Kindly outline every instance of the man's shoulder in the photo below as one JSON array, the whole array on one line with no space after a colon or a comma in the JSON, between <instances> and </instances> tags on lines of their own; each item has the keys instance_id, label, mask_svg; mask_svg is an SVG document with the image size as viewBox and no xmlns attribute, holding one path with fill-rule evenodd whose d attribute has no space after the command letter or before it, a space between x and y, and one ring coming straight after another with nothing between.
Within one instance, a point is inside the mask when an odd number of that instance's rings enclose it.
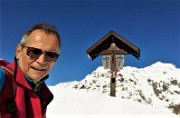
<instances>
[{"instance_id":1,"label":"man's shoulder","mask_svg":"<svg viewBox=\"0 0 180 118\"><path fill-rule=\"evenodd\" d=\"M1 92L5 82L6 75L3 69L0 67L0 92Z\"/></svg>"}]
</instances>

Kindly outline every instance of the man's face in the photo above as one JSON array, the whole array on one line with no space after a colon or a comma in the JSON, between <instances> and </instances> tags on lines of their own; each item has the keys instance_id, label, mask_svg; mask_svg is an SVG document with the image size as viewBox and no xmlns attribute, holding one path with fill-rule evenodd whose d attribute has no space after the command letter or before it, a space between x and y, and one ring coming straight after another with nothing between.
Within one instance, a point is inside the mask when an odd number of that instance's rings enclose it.
<instances>
[{"instance_id":1,"label":"man's face","mask_svg":"<svg viewBox=\"0 0 180 118\"><path fill-rule=\"evenodd\" d=\"M47 61L45 57L45 53L42 54L37 58L36 59L32 58L26 54L27 50L27 48L25 47L23 48L22 46L18 45L16 49L16 57L19 61L19 65L24 74L25 74L33 80L37 82L39 81L49 73L52 68L54 64L54 62L52 61ZM37 48L42 50L44 52L53 52L58 54L59 52L59 45L58 38L53 34L52 33L48 34L43 31L44 30L36 29L38 30L34 30L28 37L28 40L26 44L26 46L31 47Z\"/></svg>"}]
</instances>

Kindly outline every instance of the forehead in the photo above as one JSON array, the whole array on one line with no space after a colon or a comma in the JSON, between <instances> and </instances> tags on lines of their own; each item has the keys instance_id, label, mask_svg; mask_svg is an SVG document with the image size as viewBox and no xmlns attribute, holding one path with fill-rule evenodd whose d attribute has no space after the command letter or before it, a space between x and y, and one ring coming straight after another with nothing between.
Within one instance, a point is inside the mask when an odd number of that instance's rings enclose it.
<instances>
[{"instance_id":1,"label":"forehead","mask_svg":"<svg viewBox=\"0 0 180 118\"><path fill-rule=\"evenodd\" d=\"M52 33L48 33L43 30L39 29L36 29L38 30L34 30L28 37L28 40L26 44L27 45L29 46L44 49L42 50L54 51L58 52L59 50L59 43L58 39L56 35Z\"/></svg>"}]
</instances>

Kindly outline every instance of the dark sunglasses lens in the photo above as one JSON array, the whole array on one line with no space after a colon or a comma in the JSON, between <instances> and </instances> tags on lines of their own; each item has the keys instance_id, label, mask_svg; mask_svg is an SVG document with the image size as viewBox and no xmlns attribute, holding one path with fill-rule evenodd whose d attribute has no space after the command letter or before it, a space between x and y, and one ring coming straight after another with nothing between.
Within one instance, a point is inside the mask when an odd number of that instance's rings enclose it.
<instances>
[{"instance_id":1,"label":"dark sunglasses lens","mask_svg":"<svg viewBox=\"0 0 180 118\"><path fill-rule=\"evenodd\" d=\"M55 53L51 52L46 52L46 59L49 61L56 61L59 55Z\"/></svg>"},{"instance_id":2,"label":"dark sunglasses lens","mask_svg":"<svg viewBox=\"0 0 180 118\"><path fill-rule=\"evenodd\" d=\"M42 54L42 50L30 47L28 47L27 51L27 55L31 57L32 58L37 58Z\"/></svg>"}]
</instances>

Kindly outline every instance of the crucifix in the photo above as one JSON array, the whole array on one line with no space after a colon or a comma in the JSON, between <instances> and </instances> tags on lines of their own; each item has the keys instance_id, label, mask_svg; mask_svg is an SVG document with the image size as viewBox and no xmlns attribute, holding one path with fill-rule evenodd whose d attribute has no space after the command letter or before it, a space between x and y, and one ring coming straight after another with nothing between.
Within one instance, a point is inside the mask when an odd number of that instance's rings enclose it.
<instances>
[{"instance_id":1,"label":"crucifix","mask_svg":"<svg viewBox=\"0 0 180 118\"><path fill-rule=\"evenodd\" d=\"M102 61L104 69L110 69L111 73L110 84L110 96L115 96L116 90L116 78L115 71L119 68L121 68L122 69L124 65L124 60L123 56L120 55L120 53L122 53L120 49L118 48L114 42L112 42L110 46L107 50L102 51L101 55L103 56L102 59Z\"/></svg>"},{"instance_id":2,"label":"crucifix","mask_svg":"<svg viewBox=\"0 0 180 118\"><path fill-rule=\"evenodd\" d=\"M104 69L110 69L111 71L110 92L110 96L115 96L116 90L115 91L116 85L116 77L115 73L118 68L122 69L124 65L124 59L125 61L124 55L130 54L134 56L138 59L139 59L140 55L140 49L127 40L121 36L112 31L111 31L96 43L89 48L86 52L91 59L93 60L100 55L102 56L102 61Z\"/></svg>"}]
</instances>

